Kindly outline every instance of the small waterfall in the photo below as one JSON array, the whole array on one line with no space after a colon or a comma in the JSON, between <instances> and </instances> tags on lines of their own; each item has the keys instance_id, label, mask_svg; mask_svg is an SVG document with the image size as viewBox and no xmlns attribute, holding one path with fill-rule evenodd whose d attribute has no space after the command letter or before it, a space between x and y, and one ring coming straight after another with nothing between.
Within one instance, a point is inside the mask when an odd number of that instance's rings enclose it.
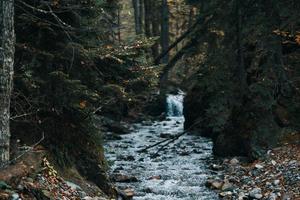
<instances>
[{"instance_id":1,"label":"small waterfall","mask_svg":"<svg viewBox=\"0 0 300 200\"><path fill-rule=\"evenodd\" d=\"M168 94L167 97L166 101L167 105L167 116L172 117L179 117L183 116L183 105L184 93L181 91L179 91L178 94L174 95L175 94Z\"/></svg>"}]
</instances>

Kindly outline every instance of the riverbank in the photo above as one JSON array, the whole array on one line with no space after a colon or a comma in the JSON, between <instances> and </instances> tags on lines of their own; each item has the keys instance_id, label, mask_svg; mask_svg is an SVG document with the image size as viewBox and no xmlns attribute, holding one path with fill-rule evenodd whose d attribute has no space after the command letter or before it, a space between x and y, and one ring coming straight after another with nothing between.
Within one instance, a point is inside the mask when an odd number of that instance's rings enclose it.
<instances>
[{"instance_id":1,"label":"riverbank","mask_svg":"<svg viewBox=\"0 0 300 200\"><path fill-rule=\"evenodd\" d=\"M77 200L81 199L86 200L108 200L109 198L97 185L89 181L87 181L85 177L81 176L79 172L74 168L69 168L62 171L52 165L46 157L47 152L38 147L27 153L13 164L5 168L0 171L0 199L3 200L55 200L59 199L70 200Z\"/></svg>"},{"instance_id":2,"label":"riverbank","mask_svg":"<svg viewBox=\"0 0 300 200\"><path fill-rule=\"evenodd\" d=\"M285 200L300 200L300 144L287 144L285 145L268 151L263 160L259 160L249 163L245 162L245 159L241 158L223 159L222 162L212 164L211 168L218 174L207 180L207 186L218 191L219 195L224 199L240 199L238 200L246 199Z\"/></svg>"}]
</instances>

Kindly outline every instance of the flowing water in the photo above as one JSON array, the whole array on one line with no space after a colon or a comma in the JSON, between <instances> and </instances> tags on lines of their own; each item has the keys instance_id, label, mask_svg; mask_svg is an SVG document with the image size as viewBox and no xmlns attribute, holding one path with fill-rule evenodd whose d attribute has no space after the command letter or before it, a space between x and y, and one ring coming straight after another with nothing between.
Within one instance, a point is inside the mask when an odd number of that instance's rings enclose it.
<instances>
[{"instance_id":1,"label":"flowing water","mask_svg":"<svg viewBox=\"0 0 300 200\"><path fill-rule=\"evenodd\" d=\"M121 174L136 177L138 181L127 183L115 183L121 189L132 188L135 194L133 200L213 200L218 199L218 195L205 187L205 182L210 173L208 166L208 161L213 159L212 152L212 142L208 139L188 134L184 135L174 142L170 144L156 155L154 154L158 151L159 147L155 147L143 153L138 153L137 151L164 139L183 132L183 125L184 119L182 116L182 108L183 94L179 93L178 95L167 95L167 108L168 118L163 121L158 121L151 123L134 124L132 132L126 135L122 135L122 140L107 141L106 146L106 157L111 164L110 174Z\"/></svg>"}]
</instances>

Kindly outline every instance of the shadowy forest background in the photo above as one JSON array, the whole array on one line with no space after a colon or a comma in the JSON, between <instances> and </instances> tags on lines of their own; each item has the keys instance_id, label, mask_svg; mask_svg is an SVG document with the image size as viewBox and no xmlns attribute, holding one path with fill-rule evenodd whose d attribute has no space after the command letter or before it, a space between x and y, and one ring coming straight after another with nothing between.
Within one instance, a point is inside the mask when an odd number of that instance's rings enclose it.
<instances>
[{"instance_id":1,"label":"shadowy forest background","mask_svg":"<svg viewBox=\"0 0 300 200\"><path fill-rule=\"evenodd\" d=\"M105 174L107 166L103 155L102 138L106 131L125 130L122 121L133 122L163 116L165 94L177 88L183 89L187 94L184 104L185 127L198 134L213 138L215 154L223 156L234 155L242 155L254 158L262 156L270 147L289 142L299 142L300 112L300 69L300 2L296 0L281 1L277 0L233 0L229 1L217 0L210 1L176 0L134 0L130 1L120 0L15 0L15 20L16 42L14 73L14 87L11 99L11 116L10 120L11 134L10 150L12 160L21 153L19 147L41 145L48 151L53 162L62 169L74 167L84 176L95 183L107 193L112 193L108 178Z\"/></svg>"}]
</instances>

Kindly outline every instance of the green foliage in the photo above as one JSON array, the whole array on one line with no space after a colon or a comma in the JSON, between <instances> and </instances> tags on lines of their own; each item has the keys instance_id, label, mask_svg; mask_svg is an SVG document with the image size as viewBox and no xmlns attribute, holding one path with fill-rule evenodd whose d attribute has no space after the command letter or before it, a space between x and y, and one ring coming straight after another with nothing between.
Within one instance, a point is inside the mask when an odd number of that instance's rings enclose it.
<instances>
[{"instance_id":1,"label":"green foliage","mask_svg":"<svg viewBox=\"0 0 300 200\"><path fill-rule=\"evenodd\" d=\"M197 42L199 54L206 54L194 62L199 63L197 71L198 79L195 87L204 98L197 105L202 112L198 116L201 121L201 127L212 132L212 135L221 138L236 138L240 143L251 144L239 147L241 152L251 152L251 147L267 148L276 144L276 139L282 132L283 125L299 129L299 96L298 92L299 82L294 80L298 79L299 74L297 66L300 61L298 35L300 28L299 3L294 1L283 2L274 0L253 2L236 0L228 2L220 0L212 1L187 1L199 7L199 17L206 18L210 16L209 20L200 25L190 38ZM278 113L276 109L280 106L284 112ZM286 117L283 113L288 113Z\"/></svg>"},{"instance_id":2,"label":"green foliage","mask_svg":"<svg viewBox=\"0 0 300 200\"><path fill-rule=\"evenodd\" d=\"M40 136L43 131L45 135L44 145L54 153L58 163L63 166L79 161L75 158L84 153L103 163L102 134L98 131L101 124L101 117L97 116L116 117L120 120L127 114L126 109L130 98L136 94L135 89L129 89L128 83L138 79L146 82L144 90L150 90L153 85L154 75L145 73L144 68L148 68L142 59L151 40L140 39L125 45L115 44L116 35L115 30L110 28L115 24L116 16L117 1L90 0L86 1L54 1L50 3L33 0L25 0L26 5L16 1L16 27L17 41L15 71L15 91L12 101L12 115L18 117L12 121L13 137L20 139L24 142L32 141ZM107 108L115 108L114 113Z\"/></svg>"}]
</instances>

